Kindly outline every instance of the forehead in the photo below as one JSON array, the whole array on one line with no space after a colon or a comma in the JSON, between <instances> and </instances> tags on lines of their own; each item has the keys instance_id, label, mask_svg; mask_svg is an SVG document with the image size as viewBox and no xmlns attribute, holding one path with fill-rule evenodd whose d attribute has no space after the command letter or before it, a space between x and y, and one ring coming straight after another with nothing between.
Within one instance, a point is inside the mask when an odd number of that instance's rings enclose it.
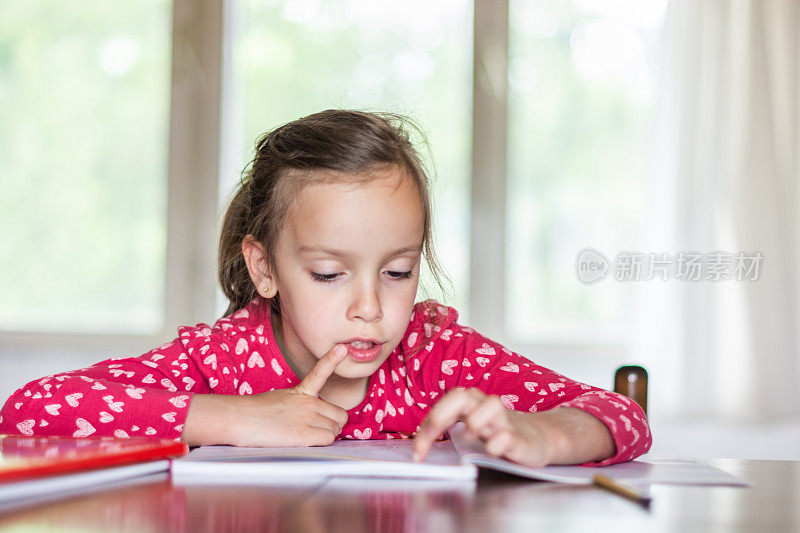
<instances>
[{"instance_id":1,"label":"forehead","mask_svg":"<svg viewBox=\"0 0 800 533\"><path fill-rule=\"evenodd\" d=\"M401 169L392 167L356 177L366 179L334 179L308 185L299 193L288 214L285 232L289 242L296 250L302 247L322 247L348 251L355 255L366 255L388 251L411 245L422 245L424 214L420 196L415 181Z\"/></svg>"}]
</instances>

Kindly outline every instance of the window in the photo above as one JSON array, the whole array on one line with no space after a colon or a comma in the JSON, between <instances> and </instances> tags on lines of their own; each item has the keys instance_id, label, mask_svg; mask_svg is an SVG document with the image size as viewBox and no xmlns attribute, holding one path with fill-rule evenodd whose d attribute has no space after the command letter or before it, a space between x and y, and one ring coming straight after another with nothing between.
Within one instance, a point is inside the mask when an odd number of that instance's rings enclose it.
<instances>
[{"instance_id":1,"label":"window","mask_svg":"<svg viewBox=\"0 0 800 533\"><path fill-rule=\"evenodd\" d=\"M252 0L175 5L182 13L172 21L172 2L153 0L128 6L97 3L66 7L54 2L8 3L0 28L0 94L15 105L0 108L0 170L6 194L0 197L3 277L0 288L0 318L4 330L153 334L165 324L165 269L184 275L184 270L166 262L166 196L169 121L178 133L173 155L193 160L185 151L222 145L220 169L198 177L184 167L179 180L183 187L212 184L221 202L236 184L260 134L287 121L322 109L350 107L401 112L417 120L431 144L431 153L422 152L434 174L434 219L438 253L455 286L450 302L469 323L469 278L484 275L470 264L470 216L482 199L470 199L472 141L487 133L472 132L473 102L473 4L469 1L378 3L353 0L259 2ZM569 339L623 343L631 287L610 281L588 287L579 283L573 270L576 253L587 245L612 254L630 247L642 204L647 135L654 98L664 0L642 2L511 0L508 21L508 59L506 175L480 179L505 179L506 253L496 268L505 273L505 305L489 311L503 320L504 341L532 345ZM203 311L201 320L208 321L215 257L204 244L220 220L183 213L179 233L190 245L170 253L186 256L187 273L166 321L192 322L186 313ZM191 91L214 85L219 72L223 90L204 93L201 105L169 108L170 85L192 82ZM177 57L193 69L184 76L169 76ZM418 297L439 296L423 270L424 289ZM197 119L217 106L223 111L221 121ZM184 43L176 56L170 56L172 36ZM226 308L217 288L216 312ZM612 333L592 340L591 329ZM200 130L205 144L190 135Z\"/></svg>"},{"instance_id":2,"label":"window","mask_svg":"<svg viewBox=\"0 0 800 533\"><path fill-rule=\"evenodd\" d=\"M606 253L611 261L617 252L636 247L638 224L645 198L648 153L657 89L661 28L667 2L660 0L644 2L511 0L509 8L509 54L506 303L506 329L510 337L523 342L625 342L633 294L631 285L613 281L613 271L605 281L589 286L578 282L574 260L581 249L591 247Z\"/></svg>"},{"instance_id":3,"label":"window","mask_svg":"<svg viewBox=\"0 0 800 533\"><path fill-rule=\"evenodd\" d=\"M75 4L52 1L3 2L0 36L0 174L2 181L0 239L0 260L4 272L0 280L0 322L3 330L82 333L151 333L162 328L166 229L166 200L171 48L171 2L160 0L128 3L86 2Z\"/></svg>"}]
</instances>

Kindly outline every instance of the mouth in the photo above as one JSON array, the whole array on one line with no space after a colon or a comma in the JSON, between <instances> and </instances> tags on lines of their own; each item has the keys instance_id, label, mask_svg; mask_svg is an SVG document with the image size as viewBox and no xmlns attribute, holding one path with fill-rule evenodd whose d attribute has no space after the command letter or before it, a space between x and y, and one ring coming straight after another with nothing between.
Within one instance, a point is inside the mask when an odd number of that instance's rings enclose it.
<instances>
[{"instance_id":1,"label":"mouth","mask_svg":"<svg viewBox=\"0 0 800 533\"><path fill-rule=\"evenodd\" d=\"M358 338L354 338L343 342L346 344L358 349L368 349L376 345L384 344L383 343L374 339Z\"/></svg>"},{"instance_id":2,"label":"mouth","mask_svg":"<svg viewBox=\"0 0 800 533\"><path fill-rule=\"evenodd\" d=\"M373 339L367 339L360 338L356 339L351 339L344 342L348 347L348 356L356 362L369 362L377 358L381 351L383 343Z\"/></svg>"}]
</instances>

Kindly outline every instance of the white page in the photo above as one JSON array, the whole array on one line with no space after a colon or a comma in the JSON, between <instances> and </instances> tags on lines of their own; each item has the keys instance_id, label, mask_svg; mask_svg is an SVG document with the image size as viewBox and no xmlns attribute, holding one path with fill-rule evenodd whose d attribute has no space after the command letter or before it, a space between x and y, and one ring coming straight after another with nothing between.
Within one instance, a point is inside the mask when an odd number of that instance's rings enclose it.
<instances>
[{"instance_id":1,"label":"white page","mask_svg":"<svg viewBox=\"0 0 800 533\"><path fill-rule=\"evenodd\" d=\"M481 440L467 438L464 432L466 426L462 423L457 423L450 431L453 443L463 459L476 465L535 479L574 484L591 484L594 474L601 474L626 484L641 486L656 483L690 485L723 485L746 486L747 482L720 469L695 460L671 458L666 456L644 455L635 460L619 464L599 467L569 466L549 466L542 468L533 468L524 466L486 454Z\"/></svg>"},{"instance_id":2,"label":"white page","mask_svg":"<svg viewBox=\"0 0 800 533\"><path fill-rule=\"evenodd\" d=\"M391 439L387 440L337 440L331 446L299 447L245 447L223 446L203 446L193 449L189 454L177 460L182 461L235 461L250 462L299 460L306 461L323 461L338 460L399 462L405 464L412 460L413 443L411 439ZM462 463L458 454L449 441L435 442L425 462L431 464L456 466Z\"/></svg>"},{"instance_id":3,"label":"white page","mask_svg":"<svg viewBox=\"0 0 800 533\"><path fill-rule=\"evenodd\" d=\"M224 446L204 446L191 451L188 455L173 462L173 477L177 482L244 483L272 480L318 481L330 476L353 477L445 479L473 479L477 477L476 465L538 480L577 484L590 484L594 475L599 473L627 484L644 485L655 483L699 485L748 485L744 481L715 467L697 461L659 456L645 456L633 461L604 467L550 466L543 468L530 468L486 454L482 442L465 438L463 423L458 423L449 431L453 441L435 442L424 462L418 463L411 460L413 440L341 440L324 447L289 447L251 448Z\"/></svg>"},{"instance_id":4,"label":"white page","mask_svg":"<svg viewBox=\"0 0 800 533\"><path fill-rule=\"evenodd\" d=\"M354 477L452 479L463 480L477 478L477 469L474 465L462 463L451 441L435 442L425 462L412 462L412 440L398 440L341 440L324 447L281 447L257 448L222 446L205 446L194 449L187 455L174 461L172 467L173 479L177 483L252 483L261 480L281 483L289 478L301 483L313 481L331 476Z\"/></svg>"}]
</instances>

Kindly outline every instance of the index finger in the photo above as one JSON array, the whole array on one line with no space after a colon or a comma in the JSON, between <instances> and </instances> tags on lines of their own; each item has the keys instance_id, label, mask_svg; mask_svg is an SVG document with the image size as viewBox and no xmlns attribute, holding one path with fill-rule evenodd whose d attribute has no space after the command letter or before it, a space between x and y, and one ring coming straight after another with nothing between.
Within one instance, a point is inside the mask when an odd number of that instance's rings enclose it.
<instances>
[{"instance_id":1,"label":"index finger","mask_svg":"<svg viewBox=\"0 0 800 533\"><path fill-rule=\"evenodd\" d=\"M347 355L347 348L341 344L337 344L319 360L304 378L294 389L308 395L317 396L329 377L332 375L337 365L342 362Z\"/></svg>"},{"instance_id":2,"label":"index finger","mask_svg":"<svg viewBox=\"0 0 800 533\"><path fill-rule=\"evenodd\" d=\"M478 406L485 395L480 390L459 388L451 391L442 398L428 413L422 423L413 443L414 456L415 460L423 460L437 437L454 424L469 414Z\"/></svg>"}]
</instances>

